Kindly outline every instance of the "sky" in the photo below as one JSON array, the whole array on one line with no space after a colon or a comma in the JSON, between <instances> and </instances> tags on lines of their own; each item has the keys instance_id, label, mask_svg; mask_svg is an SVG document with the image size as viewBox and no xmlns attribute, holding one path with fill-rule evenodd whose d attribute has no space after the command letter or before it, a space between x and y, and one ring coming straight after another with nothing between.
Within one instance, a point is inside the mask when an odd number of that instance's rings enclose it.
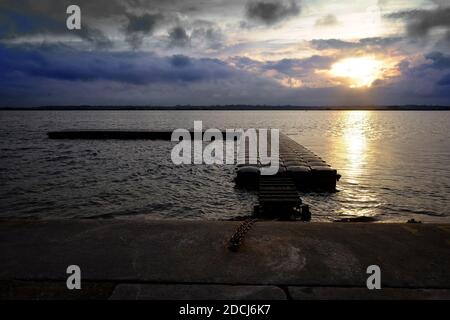
<instances>
[{"instance_id":1,"label":"sky","mask_svg":"<svg viewBox=\"0 0 450 320\"><path fill-rule=\"evenodd\" d=\"M331 106L424 104L431 105L450 105L450 2L446 0L234 0L17 0L0 0L0 106L81 105L141 105L160 106L183 105L223 105L240 104L263 105ZM81 10L81 30L69 30L66 25L67 6L77 4Z\"/></svg>"}]
</instances>

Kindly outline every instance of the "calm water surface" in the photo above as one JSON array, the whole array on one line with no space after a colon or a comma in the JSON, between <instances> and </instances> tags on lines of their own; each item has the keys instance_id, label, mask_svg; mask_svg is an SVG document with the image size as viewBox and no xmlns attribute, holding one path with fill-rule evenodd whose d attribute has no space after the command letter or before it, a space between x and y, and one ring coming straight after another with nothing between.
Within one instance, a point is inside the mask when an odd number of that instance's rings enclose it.
<instances>
[{"instance_id":1,"label":"calm water surface","mask_svg":"<svg viewBox=\"0 0 450 320\"><path fill-rule=\"evenodd\" d=\"M370 216L380 221L403 221L413 218L424 221L450 221L450 112L376 111L184 111L159 112L152 111L0 111L0 217L74 218L223 219L250 214L257 195L233 188L234 166L174 166L170 159L171 143L162 141L80 141L48 140L46 131L65 129L158 129L191 128L194 120L203 120L204 127L223 128L278 128L319 155L338 170L342 177L338 185L339 192L331 194L305 194L301 197L310 207L315 221L331 221L347 217Z\"/></svg>"}]
</instances>

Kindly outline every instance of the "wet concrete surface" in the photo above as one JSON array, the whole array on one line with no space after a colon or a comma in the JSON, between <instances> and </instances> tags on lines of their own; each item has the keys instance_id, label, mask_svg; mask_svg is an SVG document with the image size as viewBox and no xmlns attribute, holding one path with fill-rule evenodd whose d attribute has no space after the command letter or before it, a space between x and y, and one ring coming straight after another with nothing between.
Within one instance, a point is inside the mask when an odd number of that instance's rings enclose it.
<instances>
[{"instance_id":1,"label":"wet concrete surface","mask_svg":"<svg viewBox=\"0 0 450 320\"><path fill-rule=\"evenodd\" d=\"M52 220L1 220L0 225L0 295L1 299L20 298L94 298L101 299L114 298L153 299L159 296L169 299L233 299L283 299L384 298L449 298L450 282L450 224L317 223L258 221L246 236L239 251L233 253L227 249L227 242L241 222L209 221ZM66 270L69 265L78 265L81 269L82 289L75 293L65 288ZM367 274L366 270L369 265L378 265L381 269L381 290L369 291L366 287Z\"/></svg>"}]
</instances>

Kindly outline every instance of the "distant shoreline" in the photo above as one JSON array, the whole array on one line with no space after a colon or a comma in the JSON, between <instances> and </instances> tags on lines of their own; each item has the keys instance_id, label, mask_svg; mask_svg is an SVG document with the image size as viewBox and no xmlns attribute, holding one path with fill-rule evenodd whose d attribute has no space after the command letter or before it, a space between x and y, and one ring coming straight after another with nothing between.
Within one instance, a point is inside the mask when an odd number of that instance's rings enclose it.
<instances>
[{"instance_id":1,"label":"distant shoreline","mask_svg":"<svg viewBox=\"0 0 450 320\"><path fill-rule=\"evenodd\" d=\"M450 111L450 106L438 106L416 105L386 106L269 106L247 105L230 105L208 106L85 106L51 106L29 107L0 107L0 111L118 111L122 110L147 111L354 111L356 110L367 111Z\"/></svg>"}]
</instances>

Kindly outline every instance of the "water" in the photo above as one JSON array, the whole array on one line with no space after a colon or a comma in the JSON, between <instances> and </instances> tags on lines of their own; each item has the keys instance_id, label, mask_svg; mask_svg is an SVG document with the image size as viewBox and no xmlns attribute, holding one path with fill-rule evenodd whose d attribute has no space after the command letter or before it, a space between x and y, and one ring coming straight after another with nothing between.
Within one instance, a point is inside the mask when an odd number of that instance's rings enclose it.
<instances>
[{"instance_id":1,"label":"water","mask_svg":"<svg viewBox=\"0 0 450 320\"><path fill-rule=\"evenodd\" d=\"M338 170L342 177L338 184L339 192L331 194L303 194L302 199L310 205L314 221L331 221L347 217L370 216L380 221L405 221L412 218L424 221L450 221L450 129L450 112L373 111L153 111L0 111L0 217L57 218L198 219L225 219L251 214L257 195L233 188L234 166L174 166L170 160L171 143L162 141L68 141L47 139L46 132L51 130L72 129L157 129L192 128L194 120L203 120L204 127L225 128L277 128L316 153Z\"/></svg>"}]
</instances>

